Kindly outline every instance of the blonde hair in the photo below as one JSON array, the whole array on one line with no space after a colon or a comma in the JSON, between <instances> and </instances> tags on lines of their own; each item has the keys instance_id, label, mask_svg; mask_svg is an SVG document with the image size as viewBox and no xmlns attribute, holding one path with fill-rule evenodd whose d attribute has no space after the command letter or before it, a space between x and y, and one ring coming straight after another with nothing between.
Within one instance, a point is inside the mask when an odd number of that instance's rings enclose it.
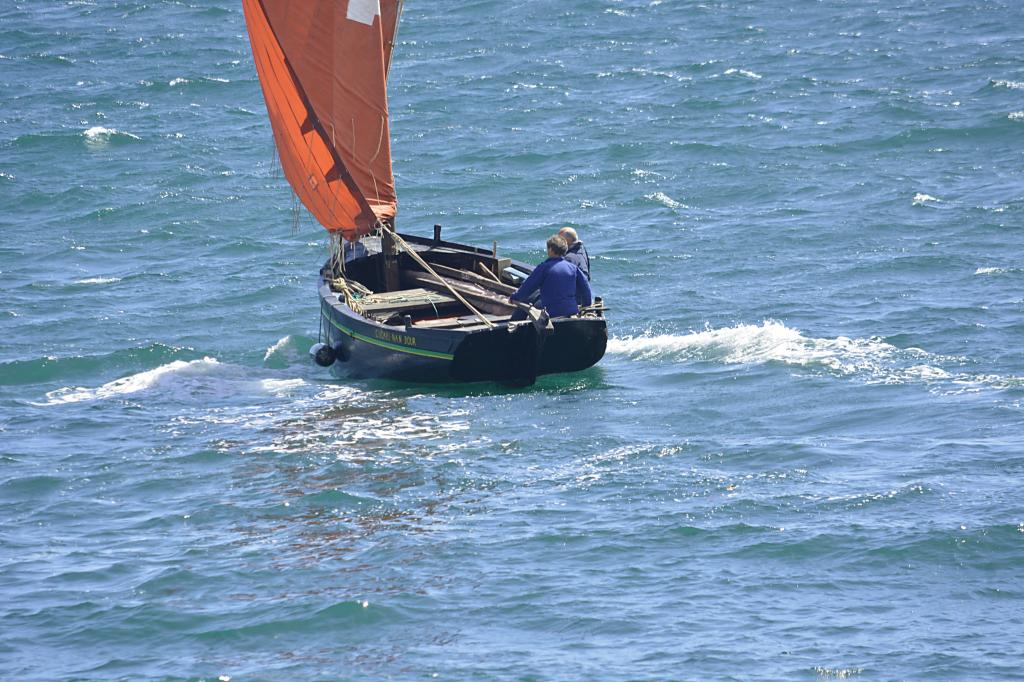
<instances>
[{"instance_id":1,"label":"blonde hair","mask_svg":"<svg viewBox=\"0 0 1024 682\"><path fill-rule=\"evenodd\" d=\"M547 240L546 245L548 250L554 253L558 256L564 256L568 249L568 245L564 237L558 234L552 236Z\"/></svg>"}]
</instances>

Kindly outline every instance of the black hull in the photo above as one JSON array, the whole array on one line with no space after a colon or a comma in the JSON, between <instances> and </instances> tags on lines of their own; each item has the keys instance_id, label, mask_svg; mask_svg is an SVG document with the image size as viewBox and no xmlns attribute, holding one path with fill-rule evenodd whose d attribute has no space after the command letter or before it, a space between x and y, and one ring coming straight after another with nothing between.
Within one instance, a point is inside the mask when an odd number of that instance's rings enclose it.
<instances>
[{"instance_id":1,"label":"black hull","mask_svg":"<svg viewBox=\"0 0 1024 682\"><path fill-rule=\"evenodd\" d=\"M507 313L513 309L506 298L514 287L480 278L486 286L475 293L484 297L477 303L490 311L490 327L456 303L455 297L433 298L428 310L420 309L421 300L410 303L410 295L426 292L424 286L446 291L405 255L399 267L407 288L393 291L406 301L400 312L381 314L380 299L389 295L365 292L390 291L381 272L385 262L382 250L372 251L373 244L347 259L343 280L362 287L362 294L350 298L349 284L336 291L330 278L338 278L340 273L329 262L322 271L318 289L321 311L321 339L333 352L333 370L339 374L362 378L383 378L416 382L472 382L493 381L525 385L532 384L538 375L580 371L596 364L604 355L607 343L607 329L601 306L578 316L550 320L552 329L537 328L532 321L511 322ZM410 236L404 236L408 246L449 274L465 278L489 265L496 274L508 268L518 273L530 273L533 268L521 262L497 258L492 252L465 245ZM392 311L392 302L383 306ZM487 295L487 286L495 291Z\"/></svg>"},{"instance_id":2,"label":"black hull","mask_svg":"<svg viewBox=\"0 0 1024 682\"><path fill-rule=\"evenodd\" d=\"M321 280L319 293L325 342L333 348L338 359L334 364L335 370L348 376L364 378L384 378L418 382L467 382L494 381L528 385L539 375L579 371L595 365L604 355L607 343L607 329L604 317L558 318L552 320L554 332L544 334L531 323L500 323L491 328L469 331L426 329L383 325L363 317L352 310Z\"/></svg>"}]
</instances>

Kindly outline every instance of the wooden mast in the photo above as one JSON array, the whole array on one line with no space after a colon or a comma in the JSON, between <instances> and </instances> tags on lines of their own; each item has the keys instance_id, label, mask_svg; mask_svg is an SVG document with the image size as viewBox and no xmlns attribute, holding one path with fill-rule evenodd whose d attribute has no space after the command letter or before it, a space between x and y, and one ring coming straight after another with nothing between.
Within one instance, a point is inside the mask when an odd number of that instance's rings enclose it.
<instances>
[{"instance_id":1,"label":"wooden mast","mask_svg":"<svg viewBox=\"0 0 1024 682\"><path fill-rule=\"evenodd\" d=\"M382 279L384 283L385 291L396 291L401 289L400 276L398 260L399 247L395 237L393 219L382 221L383 226L381 230L382 270Z\"/></svg>"}]
</instances>

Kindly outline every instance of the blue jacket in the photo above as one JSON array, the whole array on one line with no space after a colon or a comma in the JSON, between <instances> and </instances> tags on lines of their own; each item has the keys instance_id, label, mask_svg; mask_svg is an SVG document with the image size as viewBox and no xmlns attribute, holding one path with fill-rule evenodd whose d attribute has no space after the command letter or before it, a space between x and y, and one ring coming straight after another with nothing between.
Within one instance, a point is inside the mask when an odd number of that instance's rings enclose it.
<instances>
[{"instance_id":1,"label":"blue jacket","mask_svg":"<svg viewBox=\"0 0 1024 682\"><path fill-rule=\"evenodd\" d=\"M589 255L582 241L578 240L571 245L564 257L565 260L577 266L587 278L588 282L591 281L590 268L590 262Z\"/></svg>"},{"instance_id":2,"label":"blue jacket","mask_svg":"<svg viewBox=\"0 0 1024 682\"><path fill-rule=\"evenodd\" d=\"M516 301L526 301L539 287L541 296L540 304L552 318L572 315L578 312L577 300L588 306L592 301L592 291L585 275L573 264L560 257L552 257L539 264L511 298Z\"/></svg>"}]
</instances>

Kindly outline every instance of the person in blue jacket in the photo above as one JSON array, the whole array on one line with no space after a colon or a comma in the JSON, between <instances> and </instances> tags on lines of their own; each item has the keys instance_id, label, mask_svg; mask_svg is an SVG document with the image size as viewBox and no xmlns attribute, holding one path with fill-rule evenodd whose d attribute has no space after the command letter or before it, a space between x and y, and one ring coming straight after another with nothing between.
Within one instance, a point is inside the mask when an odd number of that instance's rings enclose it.
<instances>
[{"instance_id":1,"label":"person in blue jacket","mask_svg":"<svg viewBox=\"0 0 1024 682\"><path fill-rule=\"evenodd\" d=\"M564 259L568 246L564 238L558 235L553 235L546 242L548 258L537 266L514 294L510 297L512 301L524 302L528 300L533 293L539 289L540 293L539 307L545 309L550 317L561 317L573 315L579 311L577 300L583 305L590 305L592 301L592 292L587 278L579 268ZM525 315L520 316L518 309L512 319L524 319Z\"/></svg>"}]
</instances>

